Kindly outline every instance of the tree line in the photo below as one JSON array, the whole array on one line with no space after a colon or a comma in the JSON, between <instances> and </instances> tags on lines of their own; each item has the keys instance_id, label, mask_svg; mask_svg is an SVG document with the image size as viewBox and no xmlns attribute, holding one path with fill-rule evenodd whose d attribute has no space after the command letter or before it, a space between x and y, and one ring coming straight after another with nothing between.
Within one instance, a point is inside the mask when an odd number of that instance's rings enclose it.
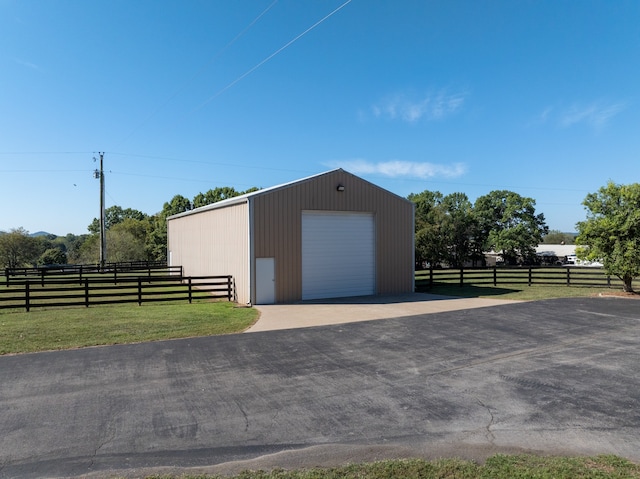
<instances>
[{"instance_id":1,"label":"tree line","mask_svg":"<svg viewBox=\"0 0 640 479\"><path fill-rule=\"evenodd\" d=\"M543 241L573 243L573 236L549 230L543 214L535 212L535 200L507 190L496 190L478 198L473 204L464 193L453 193L446 196L437 191L425 191L407 196L415 205L415 255L417 264L424 267L448 266L460 267L466 264L484 265L484 252L492 250L501 256L506 264L536 263L535 247ZM607 274L619 277L624 282L624 291L632 291L632 280L640 275L640 184L620 185L610 182L595 193L589 193L583 202L586 212L586 220L577 223L576 252L579 258L602 261ZM253 188L243 192L230 187L220 187L196 195L192 201L179 194L164 204L160 212L150 216L132 208L110 207L106 211L107 261L167 261L167 217L229 198L257 190ZM77 235L32 237L21 227L6 233L0 232L0 268L54 264L97 264L99 256L99 222L96 217L88 227L89 234Z\"/></svg>"},{"instance_id":2,"label":"tree line","mask_svg":"<svg viewBox=\"0 0 640 479\"><path fill-rule=\"evenodd\" d=\"M425 191L407 196L416 205L415 226L416 259L418 264L438 266L443 265L458 267L468 262L482 264L485 251L492 249L502 252L507 263L530 261L535 257L535 247L549 231L541 214L535 214L535 201L510 191L493 191L472 203L464 193L454 193L444 196L439 192ZM164 204L161 211L151 216L135 209L113 206L105 209L105 224L107 247L107 262L144 261L167 261L167 217L256 190L238 191L231 187L219 187L197 195L191 200L179 194ZM98 262L100 243L100 224L97 217L88 226L88 234L32 238L21 228L0 236L0 266L13 267L25 265L72 264L94 264Z\"/></svg>"},{"instance_id":3,"label":"tree line","mask_svg":"<svg viewBox=\"0 0 640 479\"><path fill-rule=\"evenodd\" d=\"M476 266L485 265L484 253L492 250L501 255L506 264L531 264L536 262L536 247L550 231L542 213L537 214L535 210L535 200L507 190L496 190L480 197L473 204L464 193L453 193L445 196L437 191L425 191L421 193L409 195L408 199L415 203L415 250L417 266L422 268L443 266L460 267L469 264Z\"/></svg>"}]
</instances>

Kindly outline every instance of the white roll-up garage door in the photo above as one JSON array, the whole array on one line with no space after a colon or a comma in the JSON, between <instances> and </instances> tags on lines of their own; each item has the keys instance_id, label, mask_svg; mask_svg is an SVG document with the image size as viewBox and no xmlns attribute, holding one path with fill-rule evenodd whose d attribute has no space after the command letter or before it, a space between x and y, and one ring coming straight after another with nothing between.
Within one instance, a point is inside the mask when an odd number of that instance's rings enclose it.
<instances>
[{"instance_id":1,"label":"white roll-up garage door","mask_svg":"<svg viewBox=\"0 0 640 479\"><path fill-rule=\"evenodd\" d=\"M302 211L302 300L325 298L357 296L375 294L375 226L372 213L312 211Z\"/></svg>"}]
</instances>

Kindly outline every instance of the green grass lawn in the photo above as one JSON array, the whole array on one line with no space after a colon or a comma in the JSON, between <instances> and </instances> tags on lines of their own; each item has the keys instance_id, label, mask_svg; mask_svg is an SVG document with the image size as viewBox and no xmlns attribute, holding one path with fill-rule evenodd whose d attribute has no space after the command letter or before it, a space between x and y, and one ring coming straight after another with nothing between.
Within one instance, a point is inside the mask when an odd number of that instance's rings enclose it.
<instances>
[{"instance_id":1,"label":"green grass lawn","mask_svg":"<svg viewBox=\"0 0 640 479\"><path fill-rule=\"evenodd\" d=\"M481 286L468 285L460 286L453 284L437 284L421 291L432 294L462 297L474 297L517 300L527 301L559 298L596 296L600 294L611 294L622 291L618 288L570 287L563 285L535 285L527 286L526 284L500 285L496 287L483 285Z\"/></svg>"},{"instance_id":2,"label":"green grass lawn","mask_svg":"<svg viewBox=\"0 0 640 479\"><path fill-rule=\"evenodd\" d=\"M33 352L93 346L141 342L167 339L224 334L241 332L254 323L259 312L252 308L239 307L234 303L224 301L200 300L191 304L179 302L132 304L93 306L89 308L79 307L67 308L35 309L30 312L10 312L0 310L0 354Z\"/></svg>"},{"instance_id":3,"label":"green grass lawn","mask_svg":"<svg viewBox=\"0 0 640 479\"><path fill-rule=\"evenodd\" d=\"M419 291L429 293L463 297L488 297L517 300L536 300L569 297L594 296L600 294L614 294L622 292L622 282L617 278L611 277L608 284L604 271L600 269L578 268L531 268L531 277L529 268L512 268L498 268L496 272L497 286L493 285L494 275L493 269L464 269L463 280L464 286L460 286L460 270L433 270L434 286L428 286L430 271L416 271L416 286ZM570 275L571 286L566 285ZM531 285L527 284L531 280Z\"/></svg>"},{"instance_id":4,"label":"green grass lawn","mask_svg":"<svg viewBox=\"0 0 640 479\"><path fill-rule=\"evenodd\" d=\"M33 352L101 345L118 344L241 332L255 322L259 312L251 308L243 308L225 301L197 300L192 304L181 302L163 302L159 303L99 305L89 307L47 308L36 307L27 313L20 309L0 310L0 354ZM428 293L460 297L488 297L518 300L529 300L596 295L600 293L610 294L618 289L539 285L528 286L523 284L491 286L483 285L466 285L462 287L453 284L437 284L424 290ZM198 291L197 296L204 295Z\"/></svg>"},{"instance_id":5,"label":"green grass lawn","mask_svg":"<svg viewBox=\"0 0 640 479\"><path fill-rule=\"evenodd\" d=\"M456 459L447 459L428 461L418 459L383 461L367 464L348 465L329 469L321 468L291 471L279 469L271 471L248 471L232 477L234 479L393 479L397 478L410 479L578 479L607 479L640 478L640 466L624 459L614 456L582 457L578 458L566 457L543 457L527 455L510 456L504 455L497 455L489 458L482 464ZM179 476L148 476L154 479L178 477L182 479L221 479L221 476L205 475L194 476L188 475Z\"/></svg>"}]
</instances>

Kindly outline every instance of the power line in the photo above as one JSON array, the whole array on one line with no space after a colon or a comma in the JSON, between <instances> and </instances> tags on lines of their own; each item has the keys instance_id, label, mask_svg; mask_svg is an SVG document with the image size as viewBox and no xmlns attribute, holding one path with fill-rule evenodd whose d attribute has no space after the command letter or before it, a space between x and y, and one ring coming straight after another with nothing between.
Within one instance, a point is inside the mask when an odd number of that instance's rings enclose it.
<instances>
[{"instance_id":1,"label":"power line","mask_svg":"<svg viewBox=\"0 0 640 479\"><path fill-rule=\"evenodd\" d=\"M88 154L92 154L94 152L82 151L67 151L59 152L35 151L33 152L0 152L0 155L49 155L76 154L80 154L84 155Z\"/></svg>"},{"instance_id":2,"label":"power line","mask_svg":"<svg viewBox=\"0 0 640 479\"><path fill-rule=\"evenodd\" d=\"M276 171L306 173L310 170L299 170L284 168L278 168L258 166L238 165L239 164L226 163L212 162L201 160L182 159L178 158L167 157L148 155L132 154L113 152L107 152L111 155L115 155L131 157L136 157L150 159L155 159L167 161L190 163L207 165L212 166L221 166L237 168L241 168Z\"/></svg>"},{"instance_id":3,"label":"power line","mask_svg":"<svg viewBox=\"0 0 640 479\"><path fill-rule=\"evenodd\" d=\"M574 188L494 184L471 183L432 179L406 178L395 178L372 174L367 177L385 180L418 183L428 186L441 187L445 186L464 187L478 187L498 189L521 190L527 189L532 190L560 191L569 192L587 193L591 190ZM225 163L152 155L135 154L110 151L106 153L111 155L186 163L200 164L210 166L217 166L269 171L277 171L291 173L312 174L316 171L285 168L277 168L261 166L254 166ZM77 172L84 173L93 171L85 169L67 169L63 170L53 169L2 169L0 173L64 173ZM115 174L162 179L177 179L179 178L162 176L110 171ZM0 155L10 155L35 154L37 153L19 152L9 153L0 151ZM49 155L69 154L71 152L39 152L36 154ZM197 182L207 182L209 180L181 178L180 181Z\"/></svg>"},{"instance_id":4,"label":"power line","mask_svg":"<svg viewBox=\"0 0 640 479\"><path fill-rule=\"evenodd\" d=\"M0 173L59 173L82 172L93 171L84 169L80 170L72 169L74 170L46 169L16 169L14 170L0 170Z\"/></svg>"},{"instance_id":5,"label":"power line","mask_svg":"<svg viewBox=\"0 0 640 479\"><path fill-rule=\"evenodd\" d=\"M204 179L200 178L199 179L191 178L180 178L173 176L168 176L154 175L133 173L114 171L110 171L111 174L136 177L168 180L177 181L199 183L204 183L212 186L212 181L208 179ZM218 184L222 186L227 186L231 183L235 186L242 185L252 187L257 185L253 184L241 184L234 182L226 182L217 181L217 185Z\"/></svg>"},{"instance_id":6,"label":"power line","mask_svg":"<svg viewBox=\"0 0 640 479\"><path fill-rule=\"evenodd\" d=\"M517 185L491 184L456 182L434 179L402 178L395 178L377 175L366 175L369 177L393 181L417 183L421 183L426 186L441 187L445 186L462 187L478 187L498 189L559 191L570 192L587 193L591 190L562 187L548 187ZM258 170L263 171L277 171L289 173L312 174L316 171L258 166L241 165L229 163L209 162L201 160L195 160L149 155L133 154L113 152L107 152L108 154L121 156L197 164ZM178 178L171 176L152 175L110 170L109 173L120 175L162 179L172 179L189 182L209 183L210 180L190 178ZM94 171L85 169L73 170L39 169L15 169L13 170L0 170L0 173L55 173L65 173L76 172L85 173Z\"/></svg>"}]
</instances>

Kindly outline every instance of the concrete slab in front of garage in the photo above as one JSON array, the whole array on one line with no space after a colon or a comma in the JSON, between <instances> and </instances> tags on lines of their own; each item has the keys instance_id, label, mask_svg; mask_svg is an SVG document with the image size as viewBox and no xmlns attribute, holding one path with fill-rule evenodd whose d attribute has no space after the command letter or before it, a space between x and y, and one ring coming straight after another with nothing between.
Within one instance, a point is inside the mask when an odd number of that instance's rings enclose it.
<instances>
[{"instance_id":1,"label":"concrete slab in front of garage","mask_svg":"<svg viewBox=\"0 0 640 479\"><path fill-rule=\"evenodd\" d=\"M351 298L343 298L309 301L291 304L260 305L256 306L260 313L260 319L245 332L254 332L320 326L409 316L494 306L519 302L511 300L480 298L465 298L419 293L388 296L371 296Z\"/></svg>"}]
</instances>

